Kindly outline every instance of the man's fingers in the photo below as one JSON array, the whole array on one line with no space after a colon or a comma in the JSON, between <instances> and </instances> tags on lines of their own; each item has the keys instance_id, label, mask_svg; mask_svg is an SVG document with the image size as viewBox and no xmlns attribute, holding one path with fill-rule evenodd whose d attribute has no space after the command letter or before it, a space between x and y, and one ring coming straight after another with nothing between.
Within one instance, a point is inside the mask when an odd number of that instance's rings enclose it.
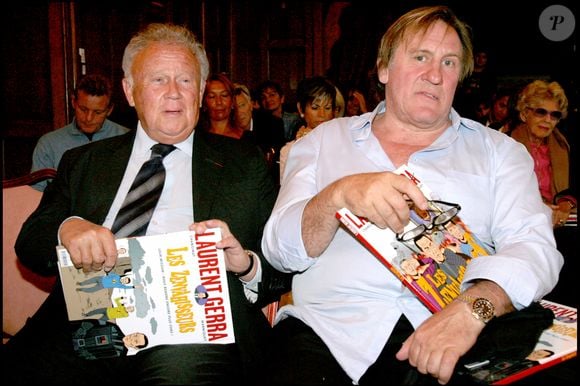
<instances>
[{"instance_id":1,"label":"man's fingers","mask_svg":"<svg viewBox=\"0 0 580 386\"><path fill-rule=\"evenodd\" d=\"M199 234L204 233L210 228L221 228L222 237L224 238L231 235L228 225L223 221L216 219L211 219L205 221L194 223L190 226L190 230L192 230Z\"/></svg>"}]
</instances>

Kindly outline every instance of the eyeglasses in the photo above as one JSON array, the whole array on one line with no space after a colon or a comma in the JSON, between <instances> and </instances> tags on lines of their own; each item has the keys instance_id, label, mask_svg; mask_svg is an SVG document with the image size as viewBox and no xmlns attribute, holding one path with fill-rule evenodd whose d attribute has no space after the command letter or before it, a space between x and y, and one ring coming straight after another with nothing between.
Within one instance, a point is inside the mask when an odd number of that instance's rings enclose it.
<instances>
[{"instance_id":1,"label":"eyeglasses","mask_svg":"<svg viewBox=\"0 0 580 386\"><path fill-rule=\"evenodd\" d=\"M563 114L561 111L549 111L543 108L534 108L528 107L529 110L532 110L533 113L536 117L541 118L545 117L548 113L552 119L559 121L562 118Z\"/></svg>"},{"instance_id":2,"label":"eyeglasses","mask_svg":"<svg viewBox=\"0 0 580 386\"><path fill-rule=\"evenodd\" d=\"M445 225L453 219L461 209L461 205L438 200L428 200L429 206L427 210L431 220L425 220L427 223L418 224L416 227L402 233L396 235L396 239L399 241L410 241L415 239L426 232L432 230L433 228ZM439 206L449 207L443 211ZM415 212L414 205L410 209Z\"/></svg>"}]
</instances>

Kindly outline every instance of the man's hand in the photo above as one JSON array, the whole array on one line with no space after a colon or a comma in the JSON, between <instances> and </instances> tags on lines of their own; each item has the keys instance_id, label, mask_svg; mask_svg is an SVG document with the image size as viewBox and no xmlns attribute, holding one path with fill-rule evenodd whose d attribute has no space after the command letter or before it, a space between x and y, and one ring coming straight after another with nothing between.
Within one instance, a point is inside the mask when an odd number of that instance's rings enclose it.
<instances>
[{"instance_id":1,"label":"man's hand","mask_svg":"<svg viewBox=\"0 0 580 386\"><path fill-rule=\"evenodd\" d=\"M82 268L84 272L99 271L103 268L107 273L115 266L118 255L114 236L109 229L82 219L76 218L72 218L65 221L61 226L59 235L62 245L67 249L76 268Z\"/></svg>"},{"instance_id":2,"label":"man's hand","mask_svg":"<svg viewBox=\"0 0 580 386\"><path fill-rule=\"evenodd\" d=\"M446 384L450 379L459 358L467 352L475 343L485 324L473 316L471 306L465 302L456 300L446 306L428 319L406 340L396 356L400 360L406 360L420 372L424 374L430 374L439 380L439 384ZM474 298L483 297L491 301L495 309L495 317L514 311L510 298L500 286L490 280L479 280L464 293Z\"/></svg>"},{"instance_id":3,"label":"man's hand","mask_svg":"<svg viewBox=\"0 0 580 386\"><path fill-rule=\"evenodd\" d=\"M469 307L466 303L456 301L451 303L428 319L406 340L396 356L400 360L406 360L422 374L429 374L438 379L439 384L445 384L450 380L457 362L475 343L485 324L475 319L471 314Z\"/></svg>"},{"instance_id":4,"label":"man's hand","mask_svg":"<svg viewBox=\"0 0 580 386\"><path fill-rule=\"evenodd\" d=\"M352 96L358 100L360 108L360 113L364 113L368 112L368 110L366 104L365 97L358 91L353 91Z\"/></svg>"},{"instance_id":5,"label":"man's hand","mask_svg":"<svg viewBox=\"0 0 580 386\"><path fill-rule=\"evenodd\" d=\"M210 228L221 228L222 240L217 243L216 248L224 250L226 269L232 272L243 272L249 267L249 258L247 253L239 242L231 232L228 225L223 221L215 219L209 220L192 224L189 229L194 231L197 233L203 233ZM242 278L245 280L250 280L254 276L258 263L254 262L254 269Z\"/></svg>"},{"instance_id":6,"label":"man's hand","mask_svg":"<svg viewBox=\"0 0 580 386\"><path fill-rule=\"evenodd\" d=\"M552 211L552 219L553 227L555 228L564 226L571 212L572 208L571 204L567 201L561 201L558 205L546 204Z\"/></svg>"},{"instance_id":7,"label":"man's hand","mask_svg":"<svg viewBox=\"0 0 580 386\"><path fill-rule=\"evenodd\" d=\"M366 218L380 228L388 227L398 233L403 231L404 226L408 224L410 211L407 200L413 201L416 206L422 209L427 209L427 200L419 188L409 178L390 172L377 172L371 173L356 174L344 177L329 185L312 198L306 205L302 219L302 237L307 254L312 257L320 256L328 246L335 234L340 222L335 217L336 211L344 207L348 208L356 215Z\"/></svg>"},{"instance_id":8,"label":"man's hand","mask_svg":"<svg viewBox=\"0 0 580 386\"><path fill-rule=\"evenodd\" d=\"M415 183L404 176L389 172L369 173L352 175L341 180L340 191L336 193L340 201L355 214L366 218L382 229L388 227L395 232L401 232L409 220L409 208L407 200L413 201L417 207L427 210L427 200Z\"/></svg>"}]
</instances>

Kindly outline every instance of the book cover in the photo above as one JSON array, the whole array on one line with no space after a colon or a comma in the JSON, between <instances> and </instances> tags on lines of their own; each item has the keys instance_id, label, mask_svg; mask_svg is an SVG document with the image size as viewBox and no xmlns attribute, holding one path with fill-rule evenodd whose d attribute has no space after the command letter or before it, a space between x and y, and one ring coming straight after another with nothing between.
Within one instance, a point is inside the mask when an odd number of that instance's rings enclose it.
<instances>
[{"instance_id":1,"label":"book cover","mask_svg":"<svg viewBox=\"0 0 580 386\"><path fill-rule=\"evenodd\" d=\"M390 270L408 288L417 296L430 311L437 312L456 298L460 292L460 286L466 267L472 259L489 253L485 245L480 242L458 215L461 209L458 204L433 199L432 191L415 177L407 167L403 166L395 171L415 182L429 201L429 210L421 210L410 203L410 221L401 234L396 234L388 228L382 229L365 219L355 215L347 207L337 211L336 216L346 228Z\"/></svg>"},{"instance_id":2,"label":"book cover","mask_svg":"<svg viewBox=\"0 0 580 386\"><path fill-rule=\"evenodd\" d=\"M553 311L555 316L552 326L544 330L532 352L527 357L506 361L484 360L464 365L465 369L460 371L468 374L481 384L502 385L507 385L536 373L541 370L551 367L557 364L575 357L577 352L577 309L548 300L539 300L542 306Z\"/></svg>"},{"instance_id":3,"label":"book cover","mask_svg":"<svg viewBox=\"0 0 580 386\"><path fill-rule=\"evenodd\" d=\"M62 284L72 332L73 345L79 356L90 359L136 354L140 350L164 344L177 344L210 343L223 344L235 342L226 271L223 251L216 248L216 244L222 237L217 227L202 234L187 231L158 235L116 239L119 257L116 266L108 274L103 271L86 273L74 267L67 250L61 246L57 247L59 273Z\"/></svg>"}]
</instances>

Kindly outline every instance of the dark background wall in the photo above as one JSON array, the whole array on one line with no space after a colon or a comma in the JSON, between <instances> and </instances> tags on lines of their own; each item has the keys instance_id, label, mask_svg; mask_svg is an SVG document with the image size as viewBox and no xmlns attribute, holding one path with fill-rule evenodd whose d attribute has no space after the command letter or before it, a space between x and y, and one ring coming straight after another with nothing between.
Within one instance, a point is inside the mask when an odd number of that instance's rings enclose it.
<instances>
[{"instance_id":1,"label":"dark background wall","mask_svg":"<svg viewBox=\"0 0 580 386\"><path fill-rule=\"evenodd\" d=\"M149 22L166 21L189 26L205 45L213 71L226 73L235 81L246 83L252 88L269 77L283 84L290 107L294 105L294 95L298 81L306 76L325 74L340 85L355 83L370 89L377 87L373 74L378 43L383 33L396 18L409 9L424 5L447 4L472 26L476 47L483 47L488 51L491 65L501 82L522 83L534 78L555 79L564 86L573 106L577 109L578 78L577 31L564 41L555 42L545 38L538 27L539 16L543 10L555 2L542 0L526 3L492 0L475 2L460 0L434 2L410 0L388 1L275 0L269 1L233 0L137 0L129 2L81 0L61 1L12 2L5 10L5 21L2 25L2 125L2 161L3 177L14 177L29 171L32 149L40 135L65 125L71 118L69 95L83 70L103 73L111 77L118 87L114 98L116 106L111 119L134 128L136 121L135 114L125 101L121 88L121 59L124 47L134 33ZM577 7L569 0L556 2L569 8L577 18ZM85 63L81 62L78 49L85 49Z\"/></svg>"},{"instance_id":2,"label":"dark background wall","mask_svg":"<svg viewBox=\"0 0 580 386\"><path fill-rule=\"evenodd\" d=\"M577 54L577 34L576 30L567 40L557 42L551 41L543 36L538 27L539 16L548 5L561 4L569 8L576 17L576 23L579 23L577 8L571 1L539 1L522 4L507 0L467 1L408 1L385 1L371 7L367 2L354 1L352 6L346 9L343 15L345 31L340 41L342 54L337 53L332 65L339 68L364 66L368 69L374 64L377 45L382 34L394 19L403 13L418 6L426 5L445 4L451 6L454 11L472 27L476 48L483 48L488 51L491 65L499 76L508 80L523 77L548 77L568 82L577 76L578 59ZM347 63L350 57L353 63Z\"/></svg>"}]
</instances>

